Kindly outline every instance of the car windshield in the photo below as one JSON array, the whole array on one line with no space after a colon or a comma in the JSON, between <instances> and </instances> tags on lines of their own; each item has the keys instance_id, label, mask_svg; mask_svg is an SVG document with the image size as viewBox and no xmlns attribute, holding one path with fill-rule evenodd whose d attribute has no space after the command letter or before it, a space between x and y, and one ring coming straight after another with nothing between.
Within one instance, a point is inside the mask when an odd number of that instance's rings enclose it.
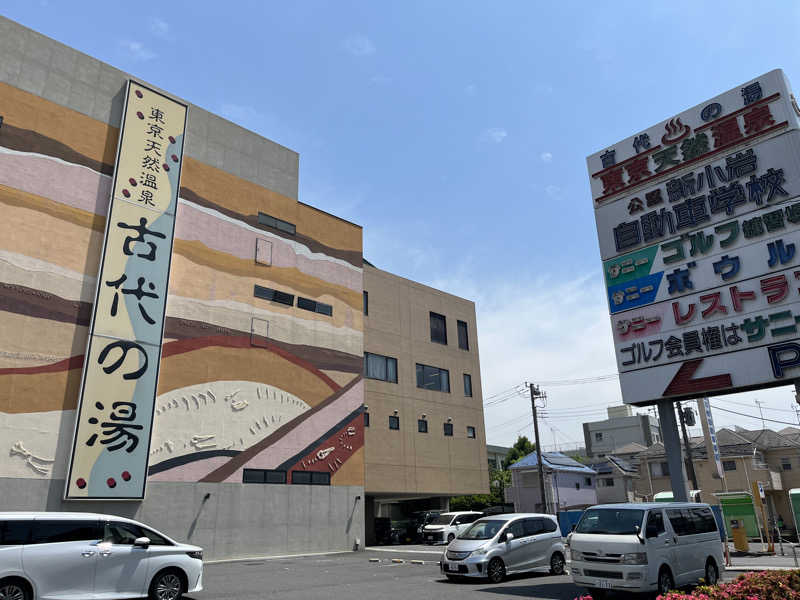
<instances>
[{"instance_id":1,"label":"car windshield","mask_svg":"<svg viewBox=\"0 0 800 600\"><path fill-rule=\"evenodd\" d=\"M458 539L477 540L487 540L493 538L500 530L506 522L498 520L488 520L484 521L477 521L459 536Z\"/></svg>"},{"instance_id":2,"label":"car windshield","mask_svg":"<svg viewBox=\"0 0 800 600\"><path fill-rule=\"evenodd\" d=\"M598 508L586 510L575 530L576 533L604 534L619 535L636 534L636 526L641 527L644 511L637 509Z\"/></svg>"},{"instance_id":3,"label":"car windshield","mask_svg":"<svg viewBox=\"0 0 800 600\"><path fill-rule=\"evenodd\" d=\"M440 515L434 519L429 522L430 525L449 525L453 519L454 515Z\"/></svg>"}]
</instances>

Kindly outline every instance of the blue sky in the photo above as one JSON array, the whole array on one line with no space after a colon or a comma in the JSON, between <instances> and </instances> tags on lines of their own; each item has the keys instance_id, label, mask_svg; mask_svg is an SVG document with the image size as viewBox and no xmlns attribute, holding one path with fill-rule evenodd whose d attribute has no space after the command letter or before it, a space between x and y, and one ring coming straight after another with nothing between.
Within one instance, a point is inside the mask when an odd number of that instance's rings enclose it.
<instances>
[{"instance_id":1,"label":"blue sky","mask_svg":"<svg viewBox=\"0 0 800 600\"><path fill-rule=\"evenodd\" d=\"M796 41L800 3L784 2L492 2L208 2L136 3L5 0L2 14L300 152L300 200L364 225L365 257L381 268L476 300L485 398L523 382L568 379L616 372L585 164L586 155L778 66L800 87ZM543 425L545 444L582 442L581 421L601 418L603 407L620 401L618 384L611 382L549 388L551 415ZM485 409L489 443L511 444L518 433L527 433L527 399L517 396ZM767 401L767 417L797 422L789 408L790 388L718 399L719 405L755 415L754 397ZM719 412L718 423L759 427L759 422Z\"/></svg>"}]
</instances>

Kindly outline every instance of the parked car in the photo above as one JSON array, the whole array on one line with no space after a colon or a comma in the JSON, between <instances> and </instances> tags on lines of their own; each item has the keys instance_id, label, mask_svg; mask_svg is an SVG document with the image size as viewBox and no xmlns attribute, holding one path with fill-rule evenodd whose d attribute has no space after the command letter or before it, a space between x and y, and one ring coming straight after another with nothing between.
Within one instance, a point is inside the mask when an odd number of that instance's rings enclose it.
<instances>
[{"instance_id":1,"label":"parked car","mask_svg":"<svg viewBox=\"0 0 800 600\"><path fill-rule=\"evenodd\" d=\"M552 574L563 575L565 568L565 545L556 519L553 515L541 514L514 513L495 515L477 520L448 546L440 562L440 571L450 579L461 577L484 577L495 583L501 582L506 575L544 568L548 568Z\"/></svg>"},{"instance_id":2,"label":"parked car","mask_svg":"<svg viewBox=\"0 0 800 600\"><path fill-rule=\"evenodd\" d=\"M433 544L450 543L458 534L466 529L469 525L482 516L482 512L464 511L462 512L450 512L442 513L422 528L422 538L426 544Z\"/></svg>"},{"instance_id":3,"label":"parked car","mask_svg":"<svg viewBox=\"0 0 800 600\"><path fill-rule=\"evenodd\" d=\"M415 542L423 542L423 528L433 520L440 516L441 512L437 510L429 510L427 511L417 511L411 514L416 524L415 537Z\"/></svg>"},{"instance_id":4,"label":"parked car","mask_svg":"<svg viewBox=\"0 0 800 600\"><path fill-rule=\"evenodd\" d=\"M711 585L717 582L724 567L724 559L720 535L715 518L708 504L692 503L648 503L644 504L614 504L594 506L586 510L573 532L567 537L571 555L571 573L575 583L590 589L592 597L598 599L608 589L666 594L668 590L695 583L701 578Z\"/></svg>"},{"instance_id":5,"label":"parked car","mask_svg":"<svg viewBox=\"0 0 800 600\"><path fill-rule=\"evenodd\" d=\"M0 598L18 600L54 600L98 597L111 600L115 599L148 597L154 600L178 600L184 593L202 591L203 552L201 548L176 542L167 536L135 521L115 516L89 513L21 512L0 512Z\"/></svg>"}]
</instances>

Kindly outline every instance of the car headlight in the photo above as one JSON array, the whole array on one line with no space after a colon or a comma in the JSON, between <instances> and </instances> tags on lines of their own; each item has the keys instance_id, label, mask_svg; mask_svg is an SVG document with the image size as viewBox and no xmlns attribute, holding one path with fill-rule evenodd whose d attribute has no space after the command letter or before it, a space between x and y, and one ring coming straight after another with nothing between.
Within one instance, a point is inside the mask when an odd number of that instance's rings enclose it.
<instances>
[{"instance_id":1,"label":"car headlight","mask_svg":"<svg viewBox=\"0 0 800 600\"><path fill-rule=\"evenodd\" d=\"M572 560L579 561L583 560L583 557L582 552L575 550L570 550Z\"/></svg>"},{"instance_id":2,"label":"car headlight","mask_svg":"<svg viewBox=\"0 0 800 600\"><path fill-rule=\"evenodd\" d=\"M632 565L641 565L648 564L647 553L628 553L622 555L622 563Z\"/></svg>"},{"instance_id":3,"label":"car headlight","mask_svg":"<svg viewBox=\"0 0 800 600\"><path fill-rule=\"evenodd\" d=\"M480 555L486 555L489 550L490 549L486 546L482 546L472 552L471 555L479 556Z\"/></svg>"},{"instance_id":4,"label":"car headlight","mask_svg":"<svg viewBox=\"0 0 800 600\"><path fill-rule=\"evenodd\" d=\"M198 551L190 551L185 553L190 557L195 559L202 560L203 558L203 551L202 550Z\"/></svg>"}]
</instances>

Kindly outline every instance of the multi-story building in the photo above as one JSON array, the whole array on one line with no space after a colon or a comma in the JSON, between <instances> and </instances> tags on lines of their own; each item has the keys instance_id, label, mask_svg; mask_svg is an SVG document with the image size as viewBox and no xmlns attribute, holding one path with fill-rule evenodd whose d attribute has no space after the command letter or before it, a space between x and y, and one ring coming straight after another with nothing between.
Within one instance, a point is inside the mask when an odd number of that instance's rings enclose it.
<instances>
[{"instance_id":1,"label":"multi-story building","mask_svg":"<svg viewBox=\"0 0 800 600\"><path fill-rule=\"evenodd\" d=\"M503 468L503 464L511 448L487 444L487 455L488 465L490 470L500 470Z\"/></svg>"},{"instance_id":2,"label":"multi-story building","mask_svg":"<svg viewBox=\"0 0 800 600\"><path fill-rule=\"evenodd\" d=\"M488 493L489 487L475 309L472 302L364 264L365 361L365 481L367 540L372 541L372 524L375 517L402 518L417 510L447 508L449 496Z\"/></svg>"},{"instance_id":3,"label":"multi-story building","mask_svg":"<svg viewBox=\"0 0 800 600\"><path fill-rule=\"evenodd\" d=\"M587 457L601 458L609 454L616 454L618 450L632 443L636 443L646 447L661 441L659 423L656 418L648 414L633 415L631 405L608 407L608 420L583 423L584 437Z\"/></svg>"}]
</instances>

